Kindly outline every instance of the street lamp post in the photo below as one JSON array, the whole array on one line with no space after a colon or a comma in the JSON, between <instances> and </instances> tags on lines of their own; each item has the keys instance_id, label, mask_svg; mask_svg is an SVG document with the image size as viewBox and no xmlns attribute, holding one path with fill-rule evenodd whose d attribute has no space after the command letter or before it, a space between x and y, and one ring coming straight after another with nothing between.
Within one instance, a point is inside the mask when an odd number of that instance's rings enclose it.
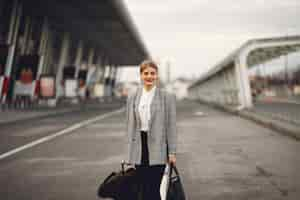
<instances>
[{"instance_id":1,"label":"street lamp post","mask_svg":"<svg viewBox=\"0 0 300 200\"><path fill-rule=\"evenodd\" d=\"M289 53L286 49L285 62L285 79L286 85L289 85L289 81L288 66L288 55ZM286 38L288 39L290 34L288 34L295 30L295 27L289 27L288 29L287 27Z\"/></svg>"},{"instance_id":2,"label":"street lamp post","mask_svg":"<svg viewBox=\"0 0 300 200\"><path fill-rule=\"evenodd\" d=\"M285 59L285 81L287 86L289 83L288 78L289 80L288 71L288 52L286 52Z\"/></svg>"},{"instance_id":3,"label":"street lamp post","mask_svg":"<svg viewBox=\"0 0 300 200\"><path fill-rule=\"evenodd\" d=\"M166 76L167 74L166 78L167 77L166 83L167 82L168 85L170 82L170 72L171 74L170 69L170 60L167 60L166 65Z\"/></svg>"}]
</instances>

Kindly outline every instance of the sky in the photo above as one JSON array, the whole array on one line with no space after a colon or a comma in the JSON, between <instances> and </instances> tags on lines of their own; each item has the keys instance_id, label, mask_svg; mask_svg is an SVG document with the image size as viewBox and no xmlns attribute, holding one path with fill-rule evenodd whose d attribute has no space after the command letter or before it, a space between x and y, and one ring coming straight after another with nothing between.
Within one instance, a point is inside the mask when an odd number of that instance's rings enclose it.
<instances>
[{"instance_id":1,"label":"sky","mask_svg":"<svg viewBox=\"0 0 300 200\"><path fill-rule=\"evenodd\" d=\"M192 78L199 77L219 62L234 50L250 39L292 35L300 35L300 25L299 21L300 13L300 0L294 0L199 0L124 0L134 22L144 42L152 57L160 62L160 76L164 79L166 76L166 63L168 59L171 67L171 80L181 76ZM138 68L128 68L123 69L120 76L121 80L139 80ZM300 63L300 59L292 59ZM273 63L281 63L277 61Z\"/></svg>"}]
</instances>

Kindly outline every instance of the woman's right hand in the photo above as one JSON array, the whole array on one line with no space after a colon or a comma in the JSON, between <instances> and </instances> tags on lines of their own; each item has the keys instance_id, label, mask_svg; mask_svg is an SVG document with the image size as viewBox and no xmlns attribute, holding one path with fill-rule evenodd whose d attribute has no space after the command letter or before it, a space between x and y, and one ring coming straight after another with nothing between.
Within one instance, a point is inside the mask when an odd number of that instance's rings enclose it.
<instances>
[{"instance_id":1,"label":"woman's right hand","mask_svg":"<svg viewBox=\"0 0 300 200\"><path fill-rule=\"evenodd\" d=\"M121 163L122 165L123 167L124 165L124 169L133 168L135 168L135 165L132 164L124 161L123 159Z\"/></svg>"},{"instance_id":2,"label":"woman's right hand","mask_svg":"<svg viewBox=\"0 0 300 200\"><path fill-rule=\"evenodd\" d=\"M169 157L168 162L169 160L169 164L171 164L175 165L176 163L176 156L174 154L170 154Z\"/></svg>"}]
</instances>

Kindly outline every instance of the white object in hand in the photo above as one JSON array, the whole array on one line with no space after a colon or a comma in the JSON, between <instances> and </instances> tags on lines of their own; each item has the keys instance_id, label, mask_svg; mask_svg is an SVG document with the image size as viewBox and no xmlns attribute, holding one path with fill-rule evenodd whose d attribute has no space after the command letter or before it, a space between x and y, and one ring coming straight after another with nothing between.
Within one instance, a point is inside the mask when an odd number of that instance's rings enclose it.
<instances>
[{"instance_id":1,"label":"white object in hand","mask_svg":"<svg viewBox=\"0 0 300 200\"><path fill-rule=\"evenodd\" d=\"M161 200L166 200L167 196L168 187L169 183L169 176L170 170L170 166L168 163L165 168L163 176L161 181L160 188L160 192Z\"/></svg>"}]
</instances>

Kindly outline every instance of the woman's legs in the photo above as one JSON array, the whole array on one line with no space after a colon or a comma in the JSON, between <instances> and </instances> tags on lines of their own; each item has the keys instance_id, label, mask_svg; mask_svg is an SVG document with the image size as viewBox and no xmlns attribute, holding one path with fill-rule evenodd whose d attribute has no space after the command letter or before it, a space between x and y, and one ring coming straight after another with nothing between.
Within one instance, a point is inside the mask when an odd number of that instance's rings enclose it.
<instances>
[{"instance_id":1,"label":"woman's legs","mask_svg":"<svg viewBox=\"0 0 300 200\"><path fill-rule=\"evenodd\" d=\"M142 152L141 161L141 165L148 166L149 166L149 156L148 141L148 133L143 131L141 131L141 146Z\"/></svg>"},{"instance_id":2,"label":"woman's legs","mask_svg":"<svg viewBox=\"0 0 300 200\"><path fill-rule=\"evenodd\" d=\"M145 180L147 182L144 184L149 184L146 188L145 200L161 200L160 195L160 185L161 181L164 171L164 165L158 165L156 166L150 166L147 172Z\"/></svg>"},{"instance_id":3,"label":"woman's legs","mask_svg":"<svg viewBox=\"0 0 300 200\"><path fill-rule=\"evenodd\" d=\"M149 163L149 154L147 136L147 132L142 131L141 134L142 155L141 160L141 165L137 165L136 167L142 192L143 200L160 200L160 185L163 174L164 173L165 165L156 165L150 166Z\"/></svg>"},{"instance_id":4,"label":"woman's legs","mask_svg":"<svg viewBox=\"0 0 300 200\"><path fill-rule=\"evenodd\" d=\"M142 166L139 165L140 166L136 166L136 168L138 176L138 180L141 186L142 196L143 196L142 200L160 200L160 185L163 174L164 173L165 165Z\"/></svg>"}]
</instances>

